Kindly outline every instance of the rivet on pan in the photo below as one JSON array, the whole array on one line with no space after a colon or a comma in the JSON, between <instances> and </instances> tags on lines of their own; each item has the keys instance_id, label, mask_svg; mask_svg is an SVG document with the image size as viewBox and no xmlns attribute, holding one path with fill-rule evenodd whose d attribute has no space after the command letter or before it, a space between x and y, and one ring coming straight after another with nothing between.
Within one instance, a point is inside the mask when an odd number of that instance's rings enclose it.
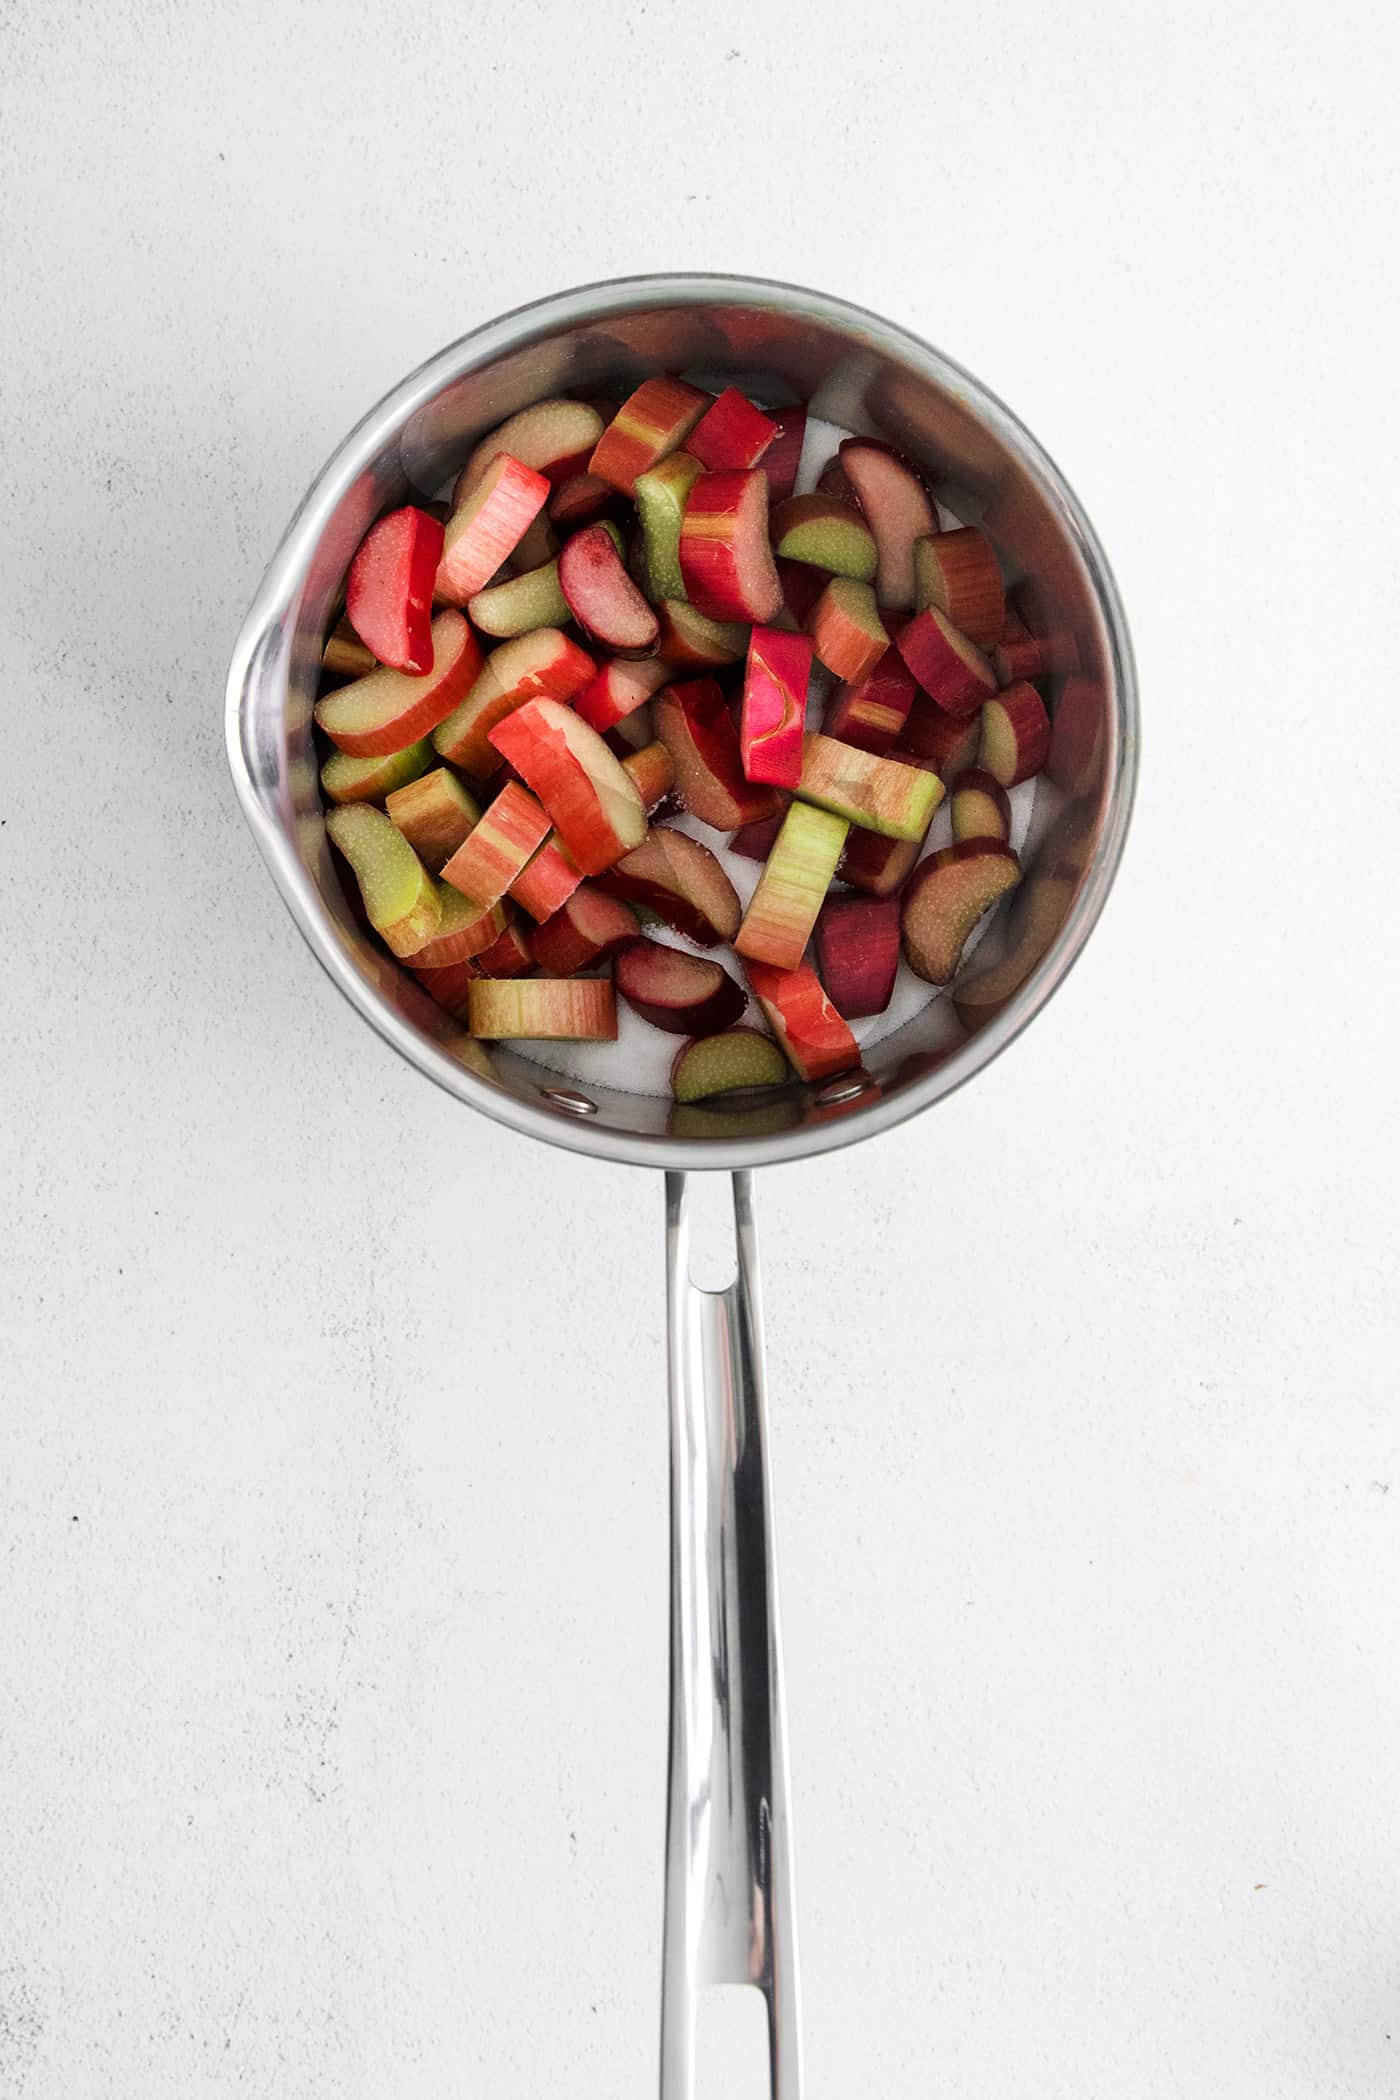
<instances>
[{"instance_id":1,"label":"rivet on pan","mask_svg":"<svg viewBox=\"0 0 1400 2100\"><path fill-rule=\"evenodd\" d=\"M862 1074L837 1080L821 1091L815 1098L819 1105L836 1105L856 1098L868 1089L870 1082Z\"/></svg>"},{"instance_id":2,"label":"rivet on pan","mask_svg":"<svg viewBox=\"0 0 1400 2100\"><path fill-rule=\"evenodd\" d=\"M562 1088L544 1087L539 1090L543 1097L567 1112L579 1116L589 1116L597 1113L597 1104L579 1092Z\"/></svg>"}]
</instances>

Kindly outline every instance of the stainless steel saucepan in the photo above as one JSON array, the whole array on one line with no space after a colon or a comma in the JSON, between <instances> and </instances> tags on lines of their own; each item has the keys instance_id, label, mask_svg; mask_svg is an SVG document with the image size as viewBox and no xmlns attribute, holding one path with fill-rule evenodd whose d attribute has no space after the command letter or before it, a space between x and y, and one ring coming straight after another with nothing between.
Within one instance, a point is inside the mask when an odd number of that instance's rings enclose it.
<instances>
[{"instance_id":1,"label":"stainless steel saucepan","mask_svg":"<svg viewBox=\"0 0 1400 2100\"><path fill-rule=\"evenodd\" d=\"M1062 982L1099 916L1124 846L1136 771L1137 703L1130 641L1114 581L1091 526L1063 476L1009 410L968 373L906 330L825 294L757 280L667 274L581 287L478 327L404 380L359 423L316 478L273 559L233 655L227 694L227 746L238 796L277 886L314 955L363 1017L410 1062L466 1104L518 1132L599 1157L666 1172L671 1443L671 1735L664 1925L660 2100L692 2100L697 1994L711 1984L751 1984L766 1998L773 2100L798 2100L801 2082L792 1850L773 1541L765 1448L764 1379L751 1171L873 1137L944 1098L1009 1045ZM483 433L542 395L631 385L650 372L692 370L765 380L846 430L883 438L927 468L959 518L985 526L1022 585L1032 624L1054 647L1051 705L1072 707L1078 731L1058 788L1038 789L1019 889L950 996L942 996L867 1052L860 1072L822 1086L796 1086L761 1104L676 1110L660 1098L568 1083L510 1047L473 1045L357 924L325 839L311 731L323 639L359 539L380 510L439 491ZM691 1278L690 1239L698 1172L731 1174L736 1262L727 1289L703 1289Z\"/></svg>"}]
</instances>

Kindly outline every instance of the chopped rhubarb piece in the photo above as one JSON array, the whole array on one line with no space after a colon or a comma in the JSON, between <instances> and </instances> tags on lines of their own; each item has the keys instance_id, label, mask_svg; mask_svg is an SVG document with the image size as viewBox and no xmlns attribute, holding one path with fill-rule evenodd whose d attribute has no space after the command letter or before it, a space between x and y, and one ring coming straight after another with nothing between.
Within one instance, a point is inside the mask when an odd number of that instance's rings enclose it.
<instances>
[{"instance_id":1,"label":"chopped rhubarb piece","mask_svg":"<svg viewBox=\"0 0 1400 2100\"><path fill-rule=\"evenodd\" d=\"M581 883L561 909L534 931L531 942L534 959L547 976L568 977L592 967L637 935L638 919L625 903L601 892L593 884Z\"/></svg>"},{"instance_id":2,"label":"chopped rhubarb piece","mask_svg":"<svg viewBox=\"0 0 1400 2100\"><path fill-rule=\"evenodd\" d=\"M489 736L496 725L516 709L536 698L569 700L591 681L595 671L594 660L558 630L546 627L501 645L490 653L466 697L452 715L435 731L434 742L441 755L477 780L488 779L501 762Z\"/></svg>"},{"instance_id":3,"label":"chopped rhubarb piece","mask_svg":"<svg viewBox=\"0 0 1400 2100\"><path fill-rule=\"evenodd\" d=\"M917 690L896 649L887 649L873 670L857 683L841 685L828 703L822 727L824 734L877 755L887 755L903 734Z\"/></svg>"},{"instance_id":4,"label":"chopped rhubarb piece","mask_svg":"<svg viewBox=\"0 0 1400 2100\"><path fill-rule=\"evenodd\" d=\"M755 625L750 633L739 735L743 772L750 781L794 788L800 778L808 686L812 659L812 646L809 637L784 633L769 626Z\"/></svg>"},{"instance_id":5,"label":"chopped rhubarb piece","mask_svg":"<svg viewBox=\"0 0 1400 2100\"><path fill-rule=\"evenodd\" d=\"M671 754L675 770L675 791L683 807L706 823L726 832L771 813L775 801L771 788L750 783L745 776L738 732L720 687L713 678L703 678L665 687L652 706L656 733Z\"/></svg>"},{"instance_id":6,"label":"chopped rhubarb piece","mask_svg":"<svg viewBox=\"0 0 1400 2100\"><path fill-rule=\"evenodd\" d=\"M825 573L801 563L778 559L776 565L784 596L784 610L798 629L809 629L812 612L820 600L826 586Z\"/></svg>"},{"instance_id":7,"label":"chopped rhubarb piece","mask_svg":"<svg viewBox=\"0 0 1400 2100\"><path fill-rule=\"evenodd\" d=\"M869 440L847 439L839 447L839 459L875 539L878 552L876 587L880 604L894 608L909 608L915 604L914 541L938 531L938 518L932 502L914 471L885 446Z\"/></svg>"},{"instance_id":8,"label":"chopped rhubarb piece","mask_svg":"<svg viewBox=\"0 0 1400 2100\"><path fill-rule=\"evenodd\" d=\"M617 1032L613 985L605 979L566 980L542 978L506 981L481 978L470 985L468 995L470 1026L473 1036L485 1039L585 1041L615 1041Z\"/></svg>"},{"instance_id":9,"label":"chopped rhubarb piece","mask_svg":"<svg viewBox=\"0 0 1400 2100\"><path fill-rule=\"evenodd\" d=\"M1050 645L1045 639L1027 634L1008 636L1004 634L1002 640L991 650L990 659L999 684L1004 687L1022 680L1039 681L1049 676L1053 666Z\"/></svg>"},{"instance_id":10,"label":"chopped rhubarb piece","mask_svg":"<svg viewBox=\"0 0 1400 2100\"><path fill-rule=\"evenodd\" d=\"M388 795L385 811L430 871L438 872L480 820L481 810L473 797L445 767L440 767Z\"/></svg>"},{"instance_id":11,"label":"chopped rhubarb piece","mask_svg":"<svg viewBox=\"0 0 1400 2100\"><path fill-rule=\"evenodd\" d=\"M1050 747L1051 729L1045 706L1034 686L1022 680L988 700L982 709L979 754L979 766L1008 789L1033 776L1044 764Z\"/></svg>"},{"instance_id":12,"label":"chopped rhubarb piece","mask_svg":"<svg viewBox=\"0 0 1400 2100\"><path fill-rule=\"evenodd\" d=\"M855 506L819 492L789 497L772 515L771 534L777 556L868 583L874 580L877 566L876 541Z\"/></svg>"},{"instance_id":13,"label":"chopped rhubarb piece","mask_svg":"<svg viewBox=\"0 0 1400 2100\"><path fill-rule=\"evenodd\" d=\"M872 1016L886 1011L894 989L900 955L900 903L896 897L830 897L823 906L814 934L819 974L832 1001L847 1020Z\"/></svg>"},{"instance_id":14,"label":"chopped rhubarb piece","mask_svg":"<svg viewBox=\"0 0 1400 2100\"><path fill-rule=\"evenodd\" d=\"M675 778L674 764L670 753L662 742L655 740L628 755L622 761L624 769L631 777L636 785L648 817L652 816L671 793Z\"/></svg>"},{"instance_id":15,"label":"chopped rhubarb piece","mask_svg":"<svg viewBox=\"0 0 1400 2100\"><path fill-rule=\"evenodd\" d=\"M478 630L495 638L513 638L543 627L556 627L569 618L571 609L560 585L558 560L552 560L478 592L468 603L467 612Z\"/></svg>"},{"instance_id":16,"label":"chopped rhubarb piece","mask_svg":"<svg viewBox=\"0 0 1400 2100\"><path fill-rule=\"evenodd\" d=\"M401 750L373 757L351 757L339 752L333 753L321 770L321 782L327 797L332 803L377 802L390 792L414 779L430 765L435 754L430 740L425 738Z\"/></svg>"},{"instance_id":17,"label":"chopped rhubarb piece","mask_svg":"<svg viewBox=\"0 0 1400 2100\"><path fill-rule=\"evenodd\" d=\"M959 842L972 838L990 838L1008 841L1011 827L1011 806L1005 790L990 772L973 768L965 771L958 777L952 792L951 813L954 840Z\"/></svg>"},{"instance_id":18,"label":"chopped rhubarb piece","mask_svg":"<svg viewBox=\"0 0 1400 2100\"><path fill-rule=\"evenodd\" d=\"M716 397L687 439L687 450L708 470L756 468L778 435L777 425L734 386L728 386Z\"/></svg>"},{"instance_id":19,"label":"chopped rhubarb piece","mask_svg":"<svg viewBox=\"0 0 1400 2100\"><path fill-rule=\"evenodd\" d=\"M807 411L805 405L770 409L767 413L778 431L763 457L762 466L769 484L770 505L777 505L793 494L806 435Z\"/></svg>"},{"instance_id":20,"label":"chopped rhubarb piece","mask_svg":"<svg viewBox=\"0 0 1400 2100\"><path fill-rule=\"evenodd\" d=\"M488 463L479 480L454 510L445 530L443 551L435 582L435 596L449 605L463 605L487 585L520 540L549 495L549 483L542 474L501 452Z\"/></svg>"},{"instance_id":21,"label":"chopped rhubarb piece","mask_svg":"<svg viewBox=\"0 0 1400 2100\"><path fill-rule=\"evenodd\" d=\"M454 504L460 504L481 479L488 465L497 456L504 453L541 474L555 487L586 470L590 456L603 430L603 420L595 408L584 402L560 397L539 401L513 415L476 445L454 487Z\"/></svg>"},{"instance_id":22,"label":"chopped rhubarb piece","mask_svg":"<svg viewBox=\"0 0 1400 2100\"><path fill-rule=\"evenodd\" d=\"M465 960L442 967L426 968L413 961L408 966L434 1001L445 1011L465 1025L469 1019L468 986L480 975L478 965L473 960Z\"/></svg>"},{"instance_id":23,"label":"chopped rhubarb piece","mask_svg":"<svg viewBox=\"0 0 1400 2100\"><path fill-rule=\"evenodd\" d=\"M915 604L920 611L932 605L942 612L953 626L981 648L989 649L1001 639L1005 621L1005 592L997 556L988 538L976 528L964 527L918 539L914 547Z\"/></svg>"},{"instance_id":24,"label":"chopped rhubarb piece","mask_svg":"<svg viewBox=\"0 0 1400 2100\"><path fill-rule=\"evenodd\" d=\"M496 941L475 960L480 975L496 979L519 976L534 966L534 957L517 918L509 917L505 930Z\"/></svg>"},{"instance_id":25,"label":"chopped rhubarb piece","mask_svg":"<svg viewBox=\"0 0 1400 2100\"><path fill-rule=\"evenodd\" d=\"M347 615L356 633L381 663L419 676L431 670L433 661L432 612L434 581L444 542L443 526L422 510L409 506L381 517L366 535L351 565L347 586Z\"/></svg>"},{"instance_id":26,"label":"chopped rhubarb piece","mask_svg":"<svg viewBox=\"0 0 1400 2100\"><path fill-rule=\"evenodd\" d=\"M548 838L510 886L509 894L537 922L543 923L560 910L582 882L581 873L555 838Z\"/></svg>"},{"instance_id":27,"label":"chopped rhubarb piece","mask_svg":"<svg viewBox=\"0 0 1400 2100\"><path fill-rule=\"evenodd\" d=\"M438 930L442 909L437 887L413 851L383 812L363 802L334 808L326 817L327 834L354 871L368 920L397 957L408 957L423 948Z\"/></svg>"},{"instance_id":28,"label":"chopped rhubarb piece","mask_svg":"<svg viewBox=\"0 0 1400 2100\"><path fill-rule=\"evenodd\" d=\"M602 735L644 705L667 680L668 668L657 658L645 658L637 661L614 659L603 665L574 699L575 713Z\"/></svg>"},{"instance_id":29,"label":"chopped rhubarb piece","mask_svg":"<svg viewBox=\"0 0 1400 2100\"><path fill-rule=\"evenodd\" d=\"M927 763L947 782L974 763L980 736L980 722L978 714L962 717L949 714L921 692L915 692L907 721L894 756L909 755Z\"/></svg>"},{"instance_id":30,"label":"chopped rhubarb piece","mask_svg":"<svg viewBox=\"0 0 1400 2100\"><path fill-rule=\"evenodd\" d=\"M499 902L549 833L550 821L536 799L515 781L509 781L441 872L443 882L454 886L482 911Z\"/></svg>"},{"instance_id":31,"label":"chopped rhubarb piece","mask_svg":"<svg viewBox=\"0 0 1400 2100\"><path fill-rule=\"evenodd\" d=\"M782 607L783 597L768 537L768 485L761 469L706 472L697 479L687 499L682 524L679 552L687 599L703 613L718 622L769 621Z\"/></svg>"},{"instance_id":32,"label":"chopped rhubarb piece","mask_svg":"<svg viewBox=\"0 0 1400 2100\"><path fill-rule=\"evenodd\" d=\"M535 700L499 722L491 733L491 742L541 799L566 851L584 875L597 874L642 841L648 826L638 787L599 736L570 709L552 700Z\"/></svg>"},{"instance_id":33,"label":"chopped rhubarb piece","mask_svg":"<svg viewBox=\"0 0 1400 2100\"><path fill-rule=\"evenodd\" d=\"M899 630L897 649L917 682L947 713L962 715L973 714L996 689L996 676L988 659L975 643L959 632L939 609L931 606L918 613Z\"/></svg>"},{"instance_id":34,"label":"chopped rhubarb piece","mask_svg":"<svg viewBox=\"0 0 1400 2100\"><path fill-rule=\"evenodd\" d=\"M657 617L624 568L610 527L595 523L569 538L558 560L559 585L571 611L585 632L620 655L644 657L656 646L659 630Z\"/></svg>"},{"instance_id":35,"label":"chopped rhubarb piece","mask_svg":"<svg viewBox=\"0 0 1400 2100\"><path fill-rule=\"evenodd\" d=\"M645 380L624 402L611 423L602 432L589 463L589 471L625 496L633 496L636 478L683 444L710 404L711 397L675 378L658 377Z\"/></svg>"},{"instance_id":36,"label":"chopped rhubarb piece","mask_svg":"<svg viewBox=\"0 0 1400 2100\"><path fill-rule=\"evenodd\" d=\"M597 475L586 472L572 477L560 485L551 496L547 508L547 516L551 524L562 529L572 529L622 511L623 505L615 489Z\"/></svg>"},{"instance_id":37,"label":"chopped rhubarb piece","mask_svg":"<svg viewBox=\"0 0 1400 2100\"><path fill-rule=\"evenodd\" d=\"M796 801L789 809L733 944L740 956L786 970L795 969L801 962L818 915L841 858L849 827L845 820Z\"/></svg>"},{"instance_id":38,"label":"chopped rhubarb piece","mask_svg":"<svg viewBox=\"0 0 1400 2100\"><path fill-rule=\"evenodd\" d=\"M480 911L474 902L447 884L439 884L441 915L436 935L413 956L414 967L425 970L452 967L476 957L490 949L507 925L506 913L499 904Z\"/></svg>"},{"instance_id":39,"label":"chopped rhubarb piece","mask_svg":"<svg viewBox=\"0 0 1400 2100\"><path fill-rule=\"evenodd\" d=\"M660 632L656 653L670 667L702 669L721 666L743 659L747 645L748 625L711 620L683 599L666 599L659 608Z\"/></svg>"},{"instance_id":40,"label":"chopped rhubarb piece","mask_svg":"<svg viewBox=\"0 0 1400 2100\"><path fill-rule=\"evenodd\" d=\"M346 618L342 618L326 640L322 657L322 668L325 676L342 682L369 674L377 667L378 659L358 637Z\"/></svg>"},{"instance_id":41,"label":"chopped rhubarb piece","mask_svg":"<svg viewBox=\"0 0 1400 2100\"><path fill-rule=\"evenodd\" d=\"M890 638L881 619L872 588L851 578L835 577L825 586L808 619L818 660L838 678L849 683L856 683L874 669L889 646Z\"/></svg>"},{"instance_id":42,"label":"chopped rhubarb piece","mask_svg":"<svg viewBox=\"0 0 1400 2100\"><path fill-rule=\"evenodd\" d=\"M730 839L729 850L739 856L759 861L766 860L781 829L788 805L788 799L784 797L782 806L770 816L739 828Z\"/></svg>"},{"instance_id":43,"label":"chopped rhubarb piece","mask_svg":"<svg viewBox=\"0 0 1400 2100\"><path fill-rule=\"evenodd\" d=\"M805 737L802 775L797 790L798 796L861 827L903 840L921 839L943 797L943 786L937 775L925 769L865 752L825 735L813 733Z\"/></svg>"},{"instance_id":44,"label":"chopped rhubarb piece","mask_svg":"<svg viewBox=\"0 0 1400 2100\"><path fill-rule=\"evenodd\" d=\"M781 1048L799 1077L810 1082L851 1069L859 1063L859 1050L848 1026L826 994L815 972L806 963L793 970L780 970L761 962L749 961L744 966L752 991L762 1007Z\"/></svg>"},{"instance_id":45,"label":"chopped rhubarb piece","mask_svg":"<svg viewBox=\"0 0 1400 2100\"><path fill-rule=\"evenodd\" d=\"M481 655L467 622L457 611L444 611L432 623L433 668L422 677L384 666L326 696L315 705L315 720L341 751L360 758L396 753L436 729L457 706L481 669Z\"/></svg>"},{"instance_id":46,"label":"chopped rhubarb piece","mask_svg":"<svg viewBox=\"0 0 1400 2100\"><path fill-rule=\"evenodd\" d=\"M1096 784L1102 769L1104 712L1103 695L1096 681L1087 675L1073 675L1064 680L1055 709L1046 769L1050 781L1071 795L1084 795Z\"/></svg>"},{"instance_id":47,"label":"chopped rhubarb piece","mask_svg":"<svg viewBox=\"0 0 1400 2100\"><path fill-rule=\"evenodd\" d=\"M920 866L904 894L901 907L903 953L911 968L929 983L948 984L955 974L967 939L980 919L1021 879L1018 857L1007 845L991 839L971 839L931 854Z\"/></svg>"},{"instance_id":48,"label":"chopped rhubarb piece","mask_svg":"<svg viewBox=\"0 0 1400 2100\"><path fill-rule=\"evenodd\" d=\"M781 1086L787 1078L787 1063L774 1040L755 1028L739 1026L683 1044L671 1066L671 1091L676 1102L691 1103L743 1089Z\"/></svg>"},{"instance_id":49,"label":"chopped rhubarb piece","mask_svg":"<svg viewBox=\"0 0 1400 2100\"><path fill-rule=\"evenodd\" d=\"M712 947L723 941L732 941L739 928L741 911L738 894L714 855L696 840L667 826L654 826L643 844L598 878L597 887L608 894L651 911L699 946Z\"/></svg>"},{"instance_id":50,"label":"chopped rhubarb piece","mask_svg":"<svg viewBox=\"0 0 1400 2100\"><path fill-rule=\"evenodd\" d=\"M617 951L612 975L618 992L641 1017L665 1032L690 1036L707 1036L732 1025L746 1009L747 995L718 962L698 958L638 936Z\"/></svg>"},{"instance_id":51,"label":"chopped rhubarb piece","mask_svg":"<svg viewBox=\"0 0 1400 2100\"><path fill-rule=\"evenodd\" d=\"M648 598L657 603L665 599L684 600L686 594L680 564L679 544L686 501L702 470L700 462L688 452L674 452L636 480L635 498L643 542L641 581Z\"/></svg>"},{"instance_id":52,"label":"chopped rhubarb piece","mask_svg":"<svg viewBox=\"0 0 1400 2100\"><path fill-rule=\"evenodd\" d=\"M839 871L841 881L874 897L887 898L897 894L917 864L923 842L891 839L875 832L852 829Z\"/></svg>"}]
</instances>

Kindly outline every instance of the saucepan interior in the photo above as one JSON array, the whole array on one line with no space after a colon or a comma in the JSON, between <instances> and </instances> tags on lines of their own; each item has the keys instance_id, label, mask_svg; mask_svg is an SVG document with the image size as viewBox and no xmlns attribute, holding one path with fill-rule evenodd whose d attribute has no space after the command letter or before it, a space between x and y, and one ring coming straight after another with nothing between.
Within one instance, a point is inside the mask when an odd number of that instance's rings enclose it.
<instances>
[{"instance_id":1,"label":"saucepan interior","mask_svg":"<svg viewBox=\"0 0 1400 2100\"><path fill-rule=\"evenodd\" d=\"M1136 693L1128 633L1111 574L1090 524L1058 470L1005 406L942 354L883 319L819 293L751 280L696 275L623 280L560 294L478 328L409 377L352 432L314 483L273 562L241 638L229 679L228 743L235 782L266 859L305 937L337 984L384 1037L441 1086L510 1127L601 1157L676 1168L758 1166L822 1151L890 1126L947 1094L1011 1042L1063 979L1099 915L1125 839L1136 765ZM678 1109L662 1096L570 1081L510 1047L472 1044L356 922L324 833L311 721L323 642L359 539L382 508L440 492L480 435L529 402L554 392L623 389L658 370L734 377L771 399L800 398L841 430L882 438L924 466L957 518L982 525L996 542L1030 625L1051 644L1050 709L1073 732L1056 768L1060 783L1038 782L1022 849L1023 879L956 983L866 1050L859 1074L745 1103Z\"/></svg>"}]
</instances>

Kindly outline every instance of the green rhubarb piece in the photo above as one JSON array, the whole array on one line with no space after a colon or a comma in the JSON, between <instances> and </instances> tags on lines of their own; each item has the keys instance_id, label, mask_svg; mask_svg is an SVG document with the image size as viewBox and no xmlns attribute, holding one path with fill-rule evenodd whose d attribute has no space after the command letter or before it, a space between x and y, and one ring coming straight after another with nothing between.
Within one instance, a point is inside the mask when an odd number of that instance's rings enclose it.
<instances>
[{"instance_id":1,"label":"green rhubarb piece","mask_svg":"<svg viewBox=\"0 0 1400 2100\"><path fill-rule=\"evenodd\" d=\"M686 499L703 470L701 463L683 451L670 454L653 468L636 478L635 497L643 538L641 587L653 604L667 598L682 600L686 598L679 557L679 544Z\"/></svg>"},{"instance_id":2,"label":"green rhubarb piece","mask_svg":"<svg viewBox=\"0 0 1400 2100\"><path fill-rule=\"evenodd\" d=\"M850 823L895 839L916 842L922 839L945 792L937 774L867 752L825 735L810 733L804 737L803 770L796 792L799 799L844 818Z\"/></svg>"},{"instance_id":3,"label":"green rhubarb piece","mask_svg":"<svg viewBox=\"0 0 1400 2100\"><path fill-rule=\"evenodd\" d=\"M432 762L436 755L430 738L424 738L397 752L369 757L355 757L336 751L321 768L321 782L328 799L336 804L380 801L389 793L419 777Z\"/></svg>"}]
</instances>

